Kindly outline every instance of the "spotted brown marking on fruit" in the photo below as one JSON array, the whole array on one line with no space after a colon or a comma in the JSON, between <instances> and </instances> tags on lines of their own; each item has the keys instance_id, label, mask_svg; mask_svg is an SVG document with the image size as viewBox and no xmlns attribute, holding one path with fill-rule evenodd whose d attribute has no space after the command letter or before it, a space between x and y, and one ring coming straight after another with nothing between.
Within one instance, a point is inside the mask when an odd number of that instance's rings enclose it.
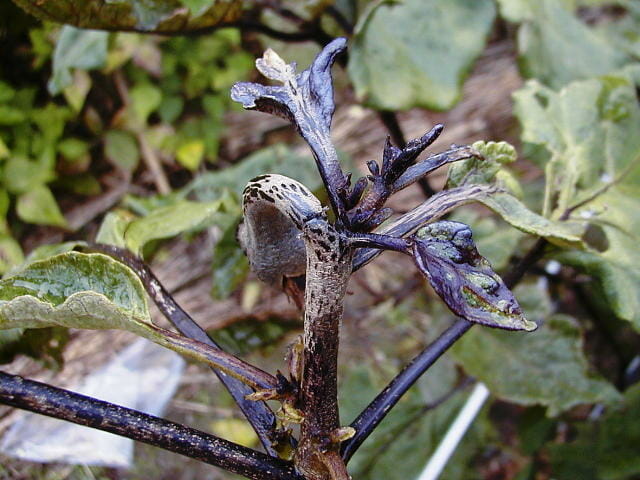
<instances>
[{"instance_id":1,"label":"spotted brown marking on fruit","mask_svg":"<svg viewBox=\"0 0 640 480\"><path fill-rule=\"evenodd\" d=\"M304 274L306 269L306 247L301 233L306 220L324 215L322 206L317 198L303 185L285 176L272 174L266 174L255 177L247 185L243 194L244 223L239 230L239 239L249 259L252 269L260 279L268 283L282 286L285 278L296 277Z\"/></svg>"}]
</instances>

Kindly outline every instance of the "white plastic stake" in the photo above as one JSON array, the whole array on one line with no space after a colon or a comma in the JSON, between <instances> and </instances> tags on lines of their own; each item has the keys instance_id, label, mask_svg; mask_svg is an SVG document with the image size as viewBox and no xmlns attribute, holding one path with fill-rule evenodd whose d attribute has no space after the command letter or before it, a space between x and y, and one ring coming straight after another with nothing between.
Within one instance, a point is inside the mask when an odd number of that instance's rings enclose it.
<instances>
[{"instance_id":1,"label":"white plastic stake","mask_svg":"<svg viewBox=\"0 0 640 480\"><path fill-rule=\"evenodd\" d=\"M418 479L419 480L437 480L452 455L471 424L487 399L489 395L489 391L483 383L477 383L469 397L428 462Z\"/></svg>"}]
</instances>

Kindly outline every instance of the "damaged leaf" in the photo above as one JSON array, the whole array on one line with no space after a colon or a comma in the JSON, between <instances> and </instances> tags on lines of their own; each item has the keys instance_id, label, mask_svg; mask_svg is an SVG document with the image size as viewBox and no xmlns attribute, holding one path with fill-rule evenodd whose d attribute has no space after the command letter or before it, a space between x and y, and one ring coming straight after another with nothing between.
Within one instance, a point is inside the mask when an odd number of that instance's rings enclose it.
<instances>
[{"instance_id":1,"label":"damaged leaf","mask_svg":"<svg viewBox=\"0 0 640 480\"><path fill-rule=\"evenodd\" d=\"M499 276L491 268L487 260L479 254L472 239L472 233L469 227L462 223L447 221L439 221L423 227L416 235L413 250L414 260L419 269L429 281L436 292L455 314L469 321L495 327L512 330L535 330L538 326L533 322L526 320L515 298Z\"/></svg>"},{"instance_id":2,"label":"damaged leaf","mask_svg":"<svg viewBox=\"0 0 640 480\"><path fill-rule=\"evenodd\" d=\"M330 70L337 56L346 49L346 39L338 38L325 47L306 71L296 74L296 63L288 64L273 50L267 49L262 58L256 59L256 67L265 77L280 82L283 86L266 86L254 83L241 82L234 85L231 92L232 99L240 103L247 109L254 109L276 115L295 123L301 131L302 136L315 135L319 132L328 133L335 107L333 99L333 88Z\"/></svg>"},{"instance_id":3,"label":"damaged leaf","mask_svg":"<svg viewBox=\"0 0 640 480\"><path fill-rule=\"evenodd\" d=\"M255 388L274 388L275 378L231 355L202 343L160 328L151 322L144 289L141 282L131 269L110 257L100 254L85 254L77 252L67 252L50 258L32 263L21 271L0 281L0 330L14 329L59 327L92 329L97 330L116 329L129 331L197 361L205 363L245 382Z\"/></svg>"},{"instance_id":4,"label":"damaged leaf","mask_svg":"<svg viewBox=\"0 0 640 480\"><path fill-rule=\"evenodd\" d=\"M340 190L347 187L347 179L342 171L336 150L331 141L329 132L332 118L335 108L331 75L331 68L337 56L346 49L346 38L337 38L331 42L318 54L309 68L297 75L295 74L296 63L286 64L273 50L268 49L262 58L256 61L257 68L268 78L283 83L283 86L266 86L254 83L239 82L234 85L231 91L232 99L242 104L244 108L258 110L284 118L292 122L313 151L317 166L327 188L330 200L339 217L344 217L341 204L338 200Z\"/></svg>"}]
</instances>

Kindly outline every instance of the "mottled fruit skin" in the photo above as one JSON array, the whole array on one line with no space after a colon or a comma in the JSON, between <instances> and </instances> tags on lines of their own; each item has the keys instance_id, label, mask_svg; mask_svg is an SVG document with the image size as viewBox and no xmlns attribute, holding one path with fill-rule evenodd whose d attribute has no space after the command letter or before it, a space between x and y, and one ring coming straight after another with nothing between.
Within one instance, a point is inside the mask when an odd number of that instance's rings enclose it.
<instances>
[{"instance_id":1,"label":"mottled fruit skin","mask_svg":"<svg viewBox=\"0 0 640 480\"><path fill-rule=\"evenodd\" d=\"M323 215L323 208L319 201L305 186L294 180L285 176L272 174L259 176L251 180L245 188L243 195L244 223L239 227L238 237L249 259L252 269L261 280L270 284L281 286L285 277L295 277L303 275L306 269L306 248L301 234L303 226L308 220Z\"/></svg>"}]
</instances>

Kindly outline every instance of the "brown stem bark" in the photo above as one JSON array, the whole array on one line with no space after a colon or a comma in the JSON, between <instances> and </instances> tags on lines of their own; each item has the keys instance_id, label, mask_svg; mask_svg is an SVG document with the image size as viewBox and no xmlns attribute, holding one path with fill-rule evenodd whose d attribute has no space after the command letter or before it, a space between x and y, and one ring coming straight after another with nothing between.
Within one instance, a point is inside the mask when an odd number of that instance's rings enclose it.
<instances>
[{"instance_id":1,"label":"brown stem bark","mask_svg":"<svg viewBox=\"0 0 640 480\"><path fill-rule=\"evenodd\" d=\"M299 445L296 452L295 463L298 470L309 480L345 480L349 479L344 463L339 456L339 443L335 443L335 433L339 426L339 415L337 399L337 364L339 341L339 328L343 310L343 301L352 265L353 250L325 219L316 219L305 224L304 233L307 255L304 331L303 374L301 383L300 406L304 414Z\"/></svg>"}]
</instances>

